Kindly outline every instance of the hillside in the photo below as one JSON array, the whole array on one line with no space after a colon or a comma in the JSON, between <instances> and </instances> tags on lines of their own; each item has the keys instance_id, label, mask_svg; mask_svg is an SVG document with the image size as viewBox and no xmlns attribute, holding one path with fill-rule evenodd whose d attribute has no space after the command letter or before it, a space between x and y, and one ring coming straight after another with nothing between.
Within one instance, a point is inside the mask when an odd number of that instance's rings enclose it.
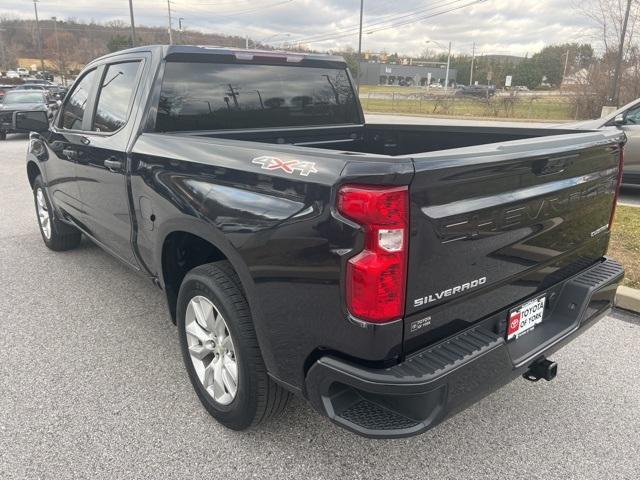
<instances>
[{"instance_id":1,"label":"hillside","mask_svg":"<svg viewBox=\"0 0 640 480\"><path fill-rule=\"evenodd\" d=\"M46 62L45 68L57 70L61 61L71 73L92 59L109 52L128 47L130 43L130 32L129 25L123 22L110 22L105 24L87 23L72 19L61 20L57 21L57 32L60 49L60 55L57 50L54 22L49 19L39 21L42 40L42 53ZM18 61L28 67L35 59L38 70L39 65L37 45L36 21L0 18L0 69L6 70L18 65ZM182 35L175 29L173 35L175 43L181 43L241 47L245 46L245 38L214 33L206 34L195 31L185 30ZM168 34L166 28L142 26L136 26L137 44L168 44ZM254 47L254 42L250 39L250 45Z\"/></svg>"}]
</instances>

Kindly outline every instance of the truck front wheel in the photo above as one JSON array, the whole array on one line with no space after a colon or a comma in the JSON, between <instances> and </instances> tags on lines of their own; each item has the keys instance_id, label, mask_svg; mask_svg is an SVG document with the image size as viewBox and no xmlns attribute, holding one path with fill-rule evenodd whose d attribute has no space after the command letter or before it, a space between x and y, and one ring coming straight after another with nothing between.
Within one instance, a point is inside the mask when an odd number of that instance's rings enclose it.
<instances>
[{"instance_id":1,"label":"truck front wheel","mask_svg":"<svg viewBox=\"0 0 640 480\"><path fill-rule=\"evenodd\" d=\"M228 262L222 261L196 267L186 275L179 291L177 309L177 322L183 358L191 382L202 404L211 415L226 427L236 430L242 430L256 425L270 417L282 412L291 395L268 376L257 340L250 311L238 278Z\"/></svg>"},{"instance_id":2,"label":"truck front wheel","mask_svg":"<svg viewBox=\"0 0 640 480\"><path fill-rule=\"evenodd\" d=\"M42 178L39 174L34 181L33 192L36 211L41 234L45 245L50 249L56 251L63 251L72 249L78 246L81 240L81 234L76 228L61 221L57 218L47 194Z\"/></svg>"}]
</instances>

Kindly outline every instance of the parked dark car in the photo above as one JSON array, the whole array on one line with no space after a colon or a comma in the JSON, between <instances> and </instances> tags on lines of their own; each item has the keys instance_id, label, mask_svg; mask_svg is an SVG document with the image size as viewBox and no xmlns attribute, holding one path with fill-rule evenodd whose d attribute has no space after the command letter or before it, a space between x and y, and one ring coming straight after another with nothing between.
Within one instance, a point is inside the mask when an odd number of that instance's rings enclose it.
<instances>
[{"instance_id":1,"label":"parked dark car","mask_svg":"<svg viewBox=\"0 0 640 480\"><path fill-rule=\"evenodd\" d=\"M53 112L58 106L56 101L49 99L46 91L42 89L24 89L20 87L8 91L0 101L0 140L5 140L7 133L24 133L25 129L17 129L13 128L13 112L36 111L40 111L45 113L48 119L53 116Z\"/></svg>"},{"instance_id":2,"label":"parked dark car","mask_svg":"<svg viewBox=\"0 0 640 480\"><path fill-rule=\"evenodd\" d=\"M35 79L27 79L21 87L21 88L34 89L41 88L46 90L51 97L61 100L67 92L67 88L50 81L41 80Z\"/></svg>"},{"instance_id":3,"label":"parked dark car","mask_svg":"<svg viewBox=\"0 0 640 480\"><path fill-rule=\"evenodd\" d=\"M483 98L495 96L496 92L496 87L492 85L491 86L483 85L471 85L469 86L463 86L455 91L455 95L460 96L485 97Z\"/></svg>"},{"instance_id":4,"label":"parked dark car","mask_svg":"<svg viewBox=\"0 0 640 480\"><path fill-rule=\"evenodd\" d=\"M522 128L368 124L365 120L344 59L334 56L185 46L148 46L114 53L91 62L79 76L51 126L42 111L14 114L14 128L31 129L26 168L44 244L54 251L76 248L83 234L162 289L177 332L186 370L203 407L225 426L241 431L283 411L291 393L307 398L318 411L342 427L369 437L400 437L419 434L521 374L530 380L554 379L558 366L547 357L610 312L624 268L606 256L619 186L624 134L614 129L592 131ZM125 327L131 319L113 317ZM507 402L504 411L519 408Z\"/></svg>"},{"instance_id":5,"label":"parked dark car","mask_svg":"<svg viewBox=\"0 0 640 480\"><path fill-rule=\"evenodd\" d=\"M43 71L36 73L35 78L52 82L54 81L54 76L51 72L47 71Z\"/></svg>"}]
</instances>

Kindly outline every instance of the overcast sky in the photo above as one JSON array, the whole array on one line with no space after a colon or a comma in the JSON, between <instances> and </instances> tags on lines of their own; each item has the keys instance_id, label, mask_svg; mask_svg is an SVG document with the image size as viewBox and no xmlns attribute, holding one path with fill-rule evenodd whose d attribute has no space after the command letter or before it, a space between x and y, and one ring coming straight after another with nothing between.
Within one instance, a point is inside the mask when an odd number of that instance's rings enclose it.
<instances>
[{"instance_id":1,"label":"overcast sky","mask_svg":"<svg viewBox=\"0 0 640 480\"><path fill-rule=\"evenodd\" d=\"M479 53L523 55L537 51L549 44L565 42L588 42L593 40L592 24L572 8L570 0L486 0L480 3L476 0L402 0L365 0L365 34L363 38L363 50L375 52L384 51L417 54L425 49L440 50L451 40L455 52L470 53L474 41ZM269 43L278 44L284 41L302 42L315 49L326 50L348 46L357 48L357 26L359 19L360 0L172 0L174 28L178 28L178 18L183 16L186 29L242 35L247 34L257 40L269 39ZM119 20L129 23L128 0L40 0L38 6L40 18L58 17L100 21ZM133 0L136 24L163 26L167 24L167 0ZM33 18L33 4L27 0L0 0L0 16Z\"/></svg>"}]
</instances>

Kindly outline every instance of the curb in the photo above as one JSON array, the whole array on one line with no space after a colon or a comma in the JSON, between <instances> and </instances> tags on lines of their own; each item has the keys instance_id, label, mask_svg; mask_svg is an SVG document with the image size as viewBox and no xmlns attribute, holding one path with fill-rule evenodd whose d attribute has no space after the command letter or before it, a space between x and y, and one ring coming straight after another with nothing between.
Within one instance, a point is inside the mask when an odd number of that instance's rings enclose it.
<instances>
[{"instance_id":1,"label":"curb","mask_svg":"<svg viewBox=\"0 0 640 480\"><path fill-rule=\"evenodd\" d=\"M634 289L624 286L617 287L618 288L615 300L615 306L619 308L637 313L640 313L640 290Z\"/></svg>"}]
</instances>

